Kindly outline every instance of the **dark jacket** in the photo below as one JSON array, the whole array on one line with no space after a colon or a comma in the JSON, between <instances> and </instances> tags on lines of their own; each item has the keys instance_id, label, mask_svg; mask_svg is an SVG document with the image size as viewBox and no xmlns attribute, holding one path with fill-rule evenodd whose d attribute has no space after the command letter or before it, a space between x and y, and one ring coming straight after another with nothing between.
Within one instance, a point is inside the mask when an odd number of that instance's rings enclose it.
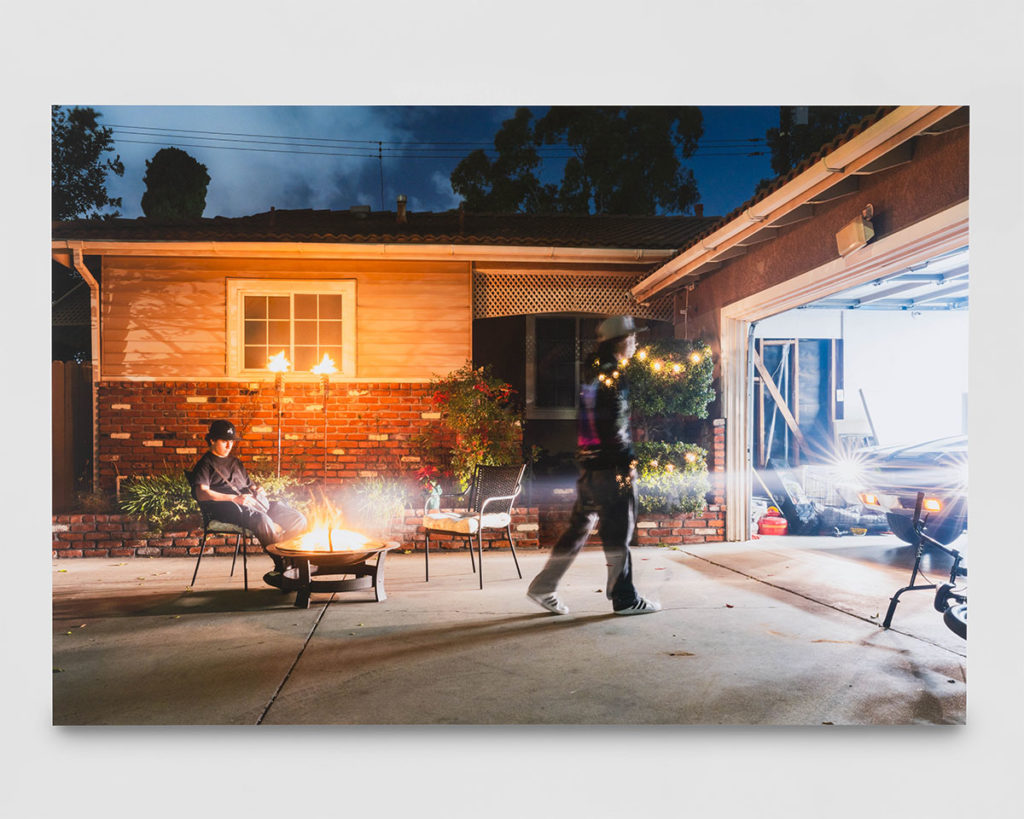
<instances>
[{"instance_id":1,"label":"dark jacket","mask_svg":"<svg viewBox=\"0 0 1024 819\"><path fill-rule=\"evenodd\" d=\"M583 385L580 395L580 405L577 422L578 443L577 460L584 469L614 469L625 474L633 467L635 458L632 441L630 419L629 382L624 369L620 370L615 360L605 360L600 363L592 380Z\"/></svg>"}]
</instances>

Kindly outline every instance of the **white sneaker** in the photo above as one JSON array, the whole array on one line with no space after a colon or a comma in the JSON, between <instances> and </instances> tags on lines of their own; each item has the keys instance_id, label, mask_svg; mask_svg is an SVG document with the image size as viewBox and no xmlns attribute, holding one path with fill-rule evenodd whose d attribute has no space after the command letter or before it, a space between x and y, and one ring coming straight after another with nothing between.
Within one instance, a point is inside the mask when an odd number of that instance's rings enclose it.
<instances>
[{"instance_id":1,"label":"white sneaker","mask_svg":"<svg viewBox=\"0 0 1024 819\"><path fill-rule=\"evenodd\" d=\"M564 615L569 613L569 608L563 604L555 593L545 594L537 594L528 592L526 596L542 607L555 614Z\"/></svg>"},{"instance_id":2,"label":"white sneaker","mask_svg":"<svg viewBox=\"0 0 1024 819\"><path fill-rule=\"evenodd\" d=\"M662 610L659 603L651 601L641 597L638 601L631 606L627 608L617 610L613 613L620 615L630 615L652 613Z\"/></svg>"}]
</instances>

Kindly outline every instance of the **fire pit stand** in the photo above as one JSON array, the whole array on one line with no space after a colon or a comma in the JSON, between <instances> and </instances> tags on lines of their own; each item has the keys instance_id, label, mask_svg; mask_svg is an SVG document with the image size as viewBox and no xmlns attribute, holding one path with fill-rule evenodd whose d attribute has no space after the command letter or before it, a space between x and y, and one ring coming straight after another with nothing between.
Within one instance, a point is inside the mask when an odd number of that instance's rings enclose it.
<instances>
[{"instance_id":1,"label":"fire pit stand","mask_svg":"<svg viewBox=\"0 0 1024 819\"><path fill-rule=\"evenodd\" d=\"M286 576L282 578L281 591L296 591L295 608L309 608L311 593L349 591L373 587L376 601L381 602L387 599L383 584L383 567L387 552L399 546L395 541L368 543L356 550L316 550L289 548L292 541L269 545L267 550L291 563L297 569L298 577L294 579ZM374 566L366 562L376 554Z\"/></svg>"}]
</instances>

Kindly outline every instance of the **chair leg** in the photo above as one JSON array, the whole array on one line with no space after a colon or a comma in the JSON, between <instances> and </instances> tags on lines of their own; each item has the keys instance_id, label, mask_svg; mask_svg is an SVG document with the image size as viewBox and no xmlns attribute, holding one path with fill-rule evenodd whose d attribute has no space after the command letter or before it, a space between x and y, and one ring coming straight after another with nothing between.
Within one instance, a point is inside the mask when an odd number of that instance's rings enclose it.
<instances>
[{"instance_id":1,"label":"chair leg","mask_svg":"<svg viewBox=\"0 0 1024 819\"><path fill-rule=\"evenodd\" d=\"M479 550L478 554L479 572L479 584L481 591L483 588L482 556L482 539L483 527L481 526L478 530L478 548ZM469 545L472 552L472 544Z\"/></svg>"},{"instance_id":2,"label":"chair leg","mask_svg":"<svg viewBox=\"0 0 1024 819\"><path fill-rule=\"evenodd\" d=\"M243 535L242 542L243 570L244 590L248 591L247 564L247 552L246 543L248 538Z\"/></svg>"},{"instance_id":3,"label":"chair leg","mask_svg":"<svg viewBox=\"0 0 1024 819\"><path fill-rule=\"evenodd\" d=\"M511 532L510 524L506 528L509 541L515 564L519 578L522 579L522 575L516 554L512 537Z\"/></svg>"},{"instance_id":4,"label":"chair leg","mask_svg":"<svg viewBox=\"0 0 1024 819\"><path fill-rule=\"evenodd\" d=\"M190 586L194 588L200 562L202 558L205 547L206 538L207 536L205 531L204 531L199 548L199 552L195 566L193 577Z\"/></svg>"},{"instance_id":5,"label":"chair leg","mask_svg":"<svg viewBox=\"0 0 1024 819\"><path fill-rule=\"evenodd\" d=\"M468 548L471 558L471 563L474 574L477 572L475 556L474 555L473 546L472 535L467 535L467 544Z\"/></svg>"},{"instance_id":6,"label":"chair leg","mask_svg":"<svg viewBox=\"0 0 1024 819\"><path fill-rule=\"evenodd\" d=\"M430 539L429 530L425 530L425 582L429 582L429 547Z\"/></svg>"},{"instance_id":7,"label":"chair leg","mask_svg":"<svg viewBox=\"0 0 1024 819\"><path fill-rule=\"evenodd\" d=\"M236 562L240 547L243 539L243 534L239 532L236 536L236 546L234 551L231 569L229 576L233 577Z\"/></svg>"}]
</instances>

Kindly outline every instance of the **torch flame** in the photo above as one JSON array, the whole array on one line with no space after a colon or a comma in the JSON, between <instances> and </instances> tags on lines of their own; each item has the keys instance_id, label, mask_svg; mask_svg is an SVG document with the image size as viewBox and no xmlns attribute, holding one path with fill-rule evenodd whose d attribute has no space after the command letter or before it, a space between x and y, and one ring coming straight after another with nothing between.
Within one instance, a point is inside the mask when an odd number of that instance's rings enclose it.
<instances>
[{"instance_id":1,"label":"torch flame","mask_svg":"<svg viewBox=\"0 0 1024 819\"><path fill-rule=\"evenodd\" d=\"M325 353L319 364L318 364L311 369L312 374L327 375L337 372L337 369L329 354Z\"/></svg>"},{"instance_id":2,"label":"torch flame","mask_svg":"<svg viewBox=\"0 0 1024 819\"><path fill-rule=\"evenodd\" d=\"M286 372L292 367L291 363L285 356L285 351L282 350L281 352L269 358L267 368L273 372Z\"/></svg>"}]
</instances>

